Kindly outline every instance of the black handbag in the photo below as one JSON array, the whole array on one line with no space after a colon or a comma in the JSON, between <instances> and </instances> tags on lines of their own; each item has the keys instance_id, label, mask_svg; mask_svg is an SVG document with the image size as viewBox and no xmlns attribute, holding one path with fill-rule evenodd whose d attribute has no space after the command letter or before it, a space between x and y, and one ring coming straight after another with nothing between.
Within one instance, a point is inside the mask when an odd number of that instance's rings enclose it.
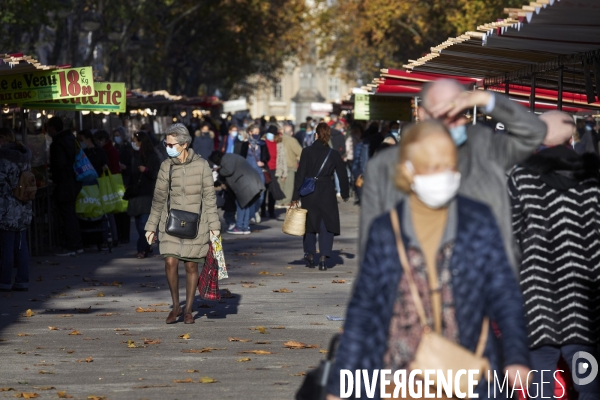
<instances>
[{"instance_id":1,"label":"black handbag","mask_svg":"<svg viewBox=\"0 0 600 400\"><path fill-rule=\"evenodd\" d=\"M327 384L333 364L338 342L341 335L337 334L330 340L329 351L326 360L322 361L318 367L308 372L300 388L296 394L295 400L325 400L327 395Z\"/></svg>"},{"instance_id":2,"label":"black handbag","mask_svg":"<svg viewBox=\"0 0 600 400\"><path fill-rule=\"evenodd\" d=\"M166 222L165 232L172 236L183 239L193 239L197 237L199 228L201 209L199 213L194 213L186 211L174 209L171 209L170 204L170 198L173 164L171 164L169 174L169 185L167 199L167 208L168 214Z\"/></svg>"},{"instance_id":3,"label":"black handbag","mask_svg":"<svg viewBox=\"0 0 600 400\"><path fill-rule=\"evenodd\" d=\"M305 178L299 189L299 195L303 197L308 195L314 192L316 187L316 183L331 153L332 149L330 149L325 159L316 176L312 178Z\"/></svg>"}]
</instances>

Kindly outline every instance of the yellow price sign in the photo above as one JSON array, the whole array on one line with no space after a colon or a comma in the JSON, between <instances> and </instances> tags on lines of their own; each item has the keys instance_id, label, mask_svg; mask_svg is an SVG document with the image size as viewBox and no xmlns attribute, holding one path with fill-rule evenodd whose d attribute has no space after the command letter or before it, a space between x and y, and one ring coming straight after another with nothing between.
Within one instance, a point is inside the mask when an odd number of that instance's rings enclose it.
<instances>
[{"instance_id":1,"label":"yellow price sign","mask_svg":"<svg viewBox=\"0 0 600 400\"><path fill-rule=\"evenodd\" d=\"M126 96L125 83L105 82L94 82L94 95L90 96L72 98L68 99L52 100L41 102L31 102L23 103L23 107L34 109L59 110L76 111L121 112L126 112Z\"/></svg>"}]
</instances>

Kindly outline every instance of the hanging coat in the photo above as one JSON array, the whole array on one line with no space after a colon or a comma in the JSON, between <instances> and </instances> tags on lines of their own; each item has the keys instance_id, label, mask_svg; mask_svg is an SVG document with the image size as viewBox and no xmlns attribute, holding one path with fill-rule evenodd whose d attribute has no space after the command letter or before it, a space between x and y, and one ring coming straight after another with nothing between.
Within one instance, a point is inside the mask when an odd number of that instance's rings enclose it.
<instances>
[{"instance_id":1,"label":"hanging coat","mask_svg":"<svg viewBox=\"0 0 600 400\"><path fill-rule=\"evenodd\" d=\"M304 197L300 197L299 190L305 178L316 177L318 172L326 157L330 147L316 140L311 146L304 149L301 156L298 170L295 177L295 187L293 200L301 200L303 208L307 210L306 233L317 233L320 229L321 220L323 220L328 231L336 235L340 235L340 220L333 173L337 171L339 180L342 198L349 199L349 184L345 165L338 151L333 149L316 183L314 192Z\"/></svg>"}]
</instances>

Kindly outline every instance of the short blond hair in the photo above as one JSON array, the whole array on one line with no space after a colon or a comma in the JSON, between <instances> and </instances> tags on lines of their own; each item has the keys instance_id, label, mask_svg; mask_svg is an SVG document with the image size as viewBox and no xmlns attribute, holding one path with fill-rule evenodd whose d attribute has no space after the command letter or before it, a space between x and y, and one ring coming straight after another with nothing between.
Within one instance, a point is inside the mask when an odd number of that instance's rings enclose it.
<instances>
[{"instance_id":1,"label":"short blond hair","mask_svg":"<svg viewBox=\"0 0 600 400\"><path fill-rule=\"evenodd\" d=\"M403 130L399 146L399 155L398 162L395 173L394 181L395 187L406 193L411 193L411 185L407 178L401 173L401 166L408 161L410 161L410 149L413 145L422 141L431 134L439 132L445 132L450 138L450 134L448 130L441 122L434 120L429 120L414 124Z\"/></svg>"}]
</instances>

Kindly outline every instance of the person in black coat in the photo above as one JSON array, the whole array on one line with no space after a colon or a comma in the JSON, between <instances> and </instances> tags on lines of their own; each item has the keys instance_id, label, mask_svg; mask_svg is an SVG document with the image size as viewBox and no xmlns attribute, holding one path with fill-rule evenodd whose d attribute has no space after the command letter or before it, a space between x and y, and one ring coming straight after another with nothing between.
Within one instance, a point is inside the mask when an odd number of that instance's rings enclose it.
<instances>
[{"instance_id":1,"label":"person in black coat","mask_svg":"<svg viewBox=\"0 0 600 400\"><path fill-rule=\"evenodd\" d=\"M119 164L124 185L127 186L130 180L133 152L129 138L125 128L121 126L113 130L112 134L112 138L114 145L118 152L119 158ZM127 244L130 240L130 236L131 218L127 212L120 213L116 213L115 218L119 242L119 244Z\"/></svg>"},{"instance_id":2,"label":"person in black coat","mask_svg":"<svg viewBox=\"0 0 600 400\"><path fill-rule=\"evenodd\" d=\"M317 140L309 147L303 150L295 180L295 187L292 206L298 205L300 198L302 208L307 209L306 232L304 239L304 257L308 267L314 268L314 259L316 251L317 233L319 234L319 245L320 253L319 270L327 270L326 261L331 255L334 237L340 234L340 220L334 180L333 176L336 171L340 181L341 196L346 202L349 197L349 184L345 165L339 152L329 147L330 135L330 127L325 123L320 123L317 127ZM317 176L314 192L301 198L299 191L304 179ZM319 174L322 165L323 169Z\"/></svg>"},{"instance_id":3,"label":"person in black coat","mask_svg":"<svg viewBox=\"0 0 600 400\"><path fill-rule=\"evenodd\" d=\"M203 159L208 160L211 154L214 150L214 133L210 129L210 125L207 123L203 123L198 131L195 131L193 140L192 147L195 153L201 156Z\"/></svg>"},{"instance_id":4,"label":"person in black coat","mask_svg":"<svg viewBox=\"0 0 600 400\"><path fill-rule=\"evenodd\" d=\"M63 229L62 244L64 249L55 255L69 256L84 252L76 211L76 199L82 187L81 183L77 181L73 167L76 156L79 150L74 136L70 130L63 130L63 121L58 117L53 117L47 121L47 133L53 138L50 147L50 169L54 186L53 190L55 207L59 215L60 225Z\"/></svg>"}]
</instances>

